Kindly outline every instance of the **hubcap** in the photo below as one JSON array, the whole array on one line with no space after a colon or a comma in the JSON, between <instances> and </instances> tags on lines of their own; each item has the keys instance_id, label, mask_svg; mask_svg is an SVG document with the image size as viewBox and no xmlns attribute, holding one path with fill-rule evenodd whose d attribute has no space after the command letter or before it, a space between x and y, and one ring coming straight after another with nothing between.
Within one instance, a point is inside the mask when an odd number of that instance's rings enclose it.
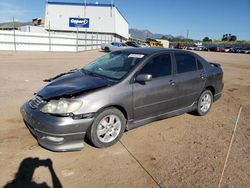
<instances>
[{"instance_id":1,"label":"hubcap","mask_svg":"<svg viewBox=\"0 0 250 188\"><path fill-rule=\"evenodd\" d=\"M97 129L97 136L100 141L104 143L108 143L111 142L116 139L119 134L121 130L121 121L119 117L115 115L109 115L105 117L99 122Z\"/></svg>"},{"instance_id":2,"label":"hubcap","mask_svg":"<svg viewBox=\"0 0 250 188\"><path fill-rule=\"evenodd\" d=\"M200 107L201 111L205 113L206 112L208 111L211 105L211 100L212 100L210 95L209 94L205 94L201 99Z\"/></svg>"}]
</instances>

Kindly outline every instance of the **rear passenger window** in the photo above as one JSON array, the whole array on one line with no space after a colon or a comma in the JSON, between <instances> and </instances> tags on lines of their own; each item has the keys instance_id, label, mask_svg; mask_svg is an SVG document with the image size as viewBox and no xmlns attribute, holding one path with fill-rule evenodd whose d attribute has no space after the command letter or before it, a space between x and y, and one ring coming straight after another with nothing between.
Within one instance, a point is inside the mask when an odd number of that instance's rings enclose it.
<instances>
[{"instance_id":1,"label":"rear passenger window","mask_svg":"<svg viewBox=\"0 0 250 188\"><path fill-rule=\"evenodd\" d=\"M202 70L203 68L203 66L199 59L197 59L197 64L198 70Z\"/></svg>"},{"instance_id":2,"label":"rear passenger window","mask_svg":"<svg viewBox=\"0 0 250 188\"><path fill-rule=\"evenodd\" d=\"M194 56L189 54L186 54L176 53L175 56L176 61L177 73L182 73L189 72L197 70L196 64L196 60Z\"/></svg>"},{"instance_id":3,"label":"rear passenger window","mask_svg":"<svg viewBox=\"0 0 250 188\"><path fill-rule=\"evenodd\" d=\"M154 78L171 75L172 71L171 57L170 54L165 54L163 55L159 55L153 58L141 69L140 74L151 74L152 76L152 78Z\"/></svg>"}]
</instances>

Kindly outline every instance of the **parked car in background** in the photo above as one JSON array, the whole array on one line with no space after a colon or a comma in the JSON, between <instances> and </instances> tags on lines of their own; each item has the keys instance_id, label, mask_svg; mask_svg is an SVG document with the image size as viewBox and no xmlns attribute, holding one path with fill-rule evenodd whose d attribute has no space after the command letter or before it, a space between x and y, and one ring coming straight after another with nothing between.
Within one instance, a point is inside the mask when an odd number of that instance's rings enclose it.
<instances>
[{"instance_id":1,"label":"parked car in background","mask_svg":"<svg viewBox=\"0 0 250 188\"><path fill-rule=\"evenodd\" d=\"M207 47L203 46L198 46L193 48L195 49L193 50L200 51L209 51L209 49Z\"/></svg>"},{"instance_id":2,"label":"parked car in background","mask_svg":"<svg viewBox=\"0 0 250 188\"><path fill-rule=\"evenodd\" d=\"M116 143L121 137L123 132L157 120L194 111L198 115L202 116L208 113L212 106L213 102L221 97L223 88L223 72L221 66L215 63L210 63L198 55L189 51L172 49L140 48L133 48L109 53L87 65L83 68L65 73L50 79L50 83L35 94L34 98L24 104L21 108L22 116L27 127L36 138L39 144L48 149L55 151L81 150L84 146L85 135L95 147L101 148L110 146Z\"/></svg>"},{"instance_id":3,"label":"parked car in background","mask_svg":"<svg viewBox=\"0 0 250 188\"><path fill-rule=\"evenodd\" d=\"M218 52L225 52L225 49L221 47L211 47L210 46L209 51Z\"/></svg>"},{"instance_id":4,"label":"parked car in background","mask_svg":"<svg viewBox=\"0 0 250 188\"><path fill-rule=\"evenodd\" d=\"M232 53L236 52L236 49L232 47L226 47L225 50L225 52L231 52Z\"/></svg>"},{"instance_id":5,"label":"parked car in background","mask_svg":"<svg viewBox=\"0 0 250 188\"><path fill-rule=\"evenodd\" d=\"M250 53L250 49L246 48L236 48L235 51L237 53L242 53L249 54Z\"/></svg>"},{"instance_id":6,"label":"parked car in background","mask_svg":"<svg viewBox=\"0 0 250 188\"><path fill-rule=\"evenodd\" d=\"M246 48L244 49L243 50L245 54L250 54L250 49Z\"/></svg>"},{"instance_id":7,"label":"parked car in background","mask_svg":"<svg viewBox=\"0 0 250 188\"><path fill-rule=\"evenodd\" d=\"M217 52L225 52L225 48L222 47L218 47L217 50Z\"/></svg>"},{"instance_id":8,"label":"parked car in background","mask_svg":"<svg viewBox=\"0 0 250 188\"><path fill-rule=\"evenodd\" d=\"M188 50L195 50L196 46L190 46L185 48Z\"/></svg>"},{"instance_id":9,"label":"parked car in background","mask_svg":"<svg viewBox=\"0 0 250 188\"><path fill-rule=\"evenodd\" d=\"M129 48L130 48L132 47L127 45L127 44L120 42L113 42L111 43L101 44L101 49L106 52L110 52L119 50Z\"/></svg>"},{"instance_id":10,"label":"parked car in background","mask_svg":"<svg viewBox=\"0 0 250 188\"><path fill-rule=\"evenodd\" d=\"M244 53L244 52L243 48L235 48L235 52L238 53Z\"/></svg>"},{"instance_id":11,"label":"parked car in background","mask_svg":"<svg viewBox=\"0 0 250 188\"><path fill-rule=\"evenodd\" d=\"M142 43L138 45L140 45L140 47L144 47L149 48L150 46L150 45L146 43Z\"/></svg>"},{"instance_id":12,"label":"parked car in background","mask_svg":"<svg viewBox=\"0 0 250 188\"><path fill-rule=\"evenodd\" d=\"M125 42L126 45L137 48L142 46L139 45L139 44L133 41L129 41Z\"/></svg>"}]
</instances>

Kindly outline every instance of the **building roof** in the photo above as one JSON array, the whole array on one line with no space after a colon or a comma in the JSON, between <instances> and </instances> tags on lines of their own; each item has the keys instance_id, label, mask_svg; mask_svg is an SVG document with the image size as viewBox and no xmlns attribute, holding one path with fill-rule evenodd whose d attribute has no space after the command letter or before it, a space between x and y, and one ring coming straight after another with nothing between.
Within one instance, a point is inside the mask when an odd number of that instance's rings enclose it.
<instances>
[{"instance_id":1,"label":"building roof","mask_svg":"<svg viewBox=\"0 0 250 188\"><path fill-rule=\"evenodd\" d=\"M118 8L113 4L97 3L85 3L87 4L83 3L65 2L58 2L48 1L47 4L56 5L61 5L76 6L89 6L104 7L115 7L117 10L121 15L127 23L128 23L127 19L126 19Z\"/></svg>"},{"instance_id":2,"label":"building roof","mask_svg":"<svg viewBox=\"0 0 250 188\"><path fill-rule=\"evenodd\" d=\"M113 4L95 3L85 3L87 4L83 3L65 2L56 2L48 1L47 4L62 5L66 5L81 6L94 6L109 7L115 7L115 5Z\"/></svg>"}]
</instances>

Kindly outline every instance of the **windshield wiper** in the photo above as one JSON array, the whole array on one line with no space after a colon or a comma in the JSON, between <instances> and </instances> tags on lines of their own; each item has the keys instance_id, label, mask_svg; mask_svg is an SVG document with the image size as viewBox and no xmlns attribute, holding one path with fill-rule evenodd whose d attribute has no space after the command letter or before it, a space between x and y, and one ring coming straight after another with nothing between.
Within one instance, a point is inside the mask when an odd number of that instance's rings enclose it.
<instances>
[{"instance_id":1,"label":"windshield wiper","mask_svg":"<svg viewBox=\"0 0 250 188\"><path fill-rule=\"evenodd\" d=\"M89 71L85 69L82 69L82 71L86 74L91 76L103 78L108 80L117 81L117 79L113 78L103 75L93 72Z\"/></svg>"}]
</instances>

